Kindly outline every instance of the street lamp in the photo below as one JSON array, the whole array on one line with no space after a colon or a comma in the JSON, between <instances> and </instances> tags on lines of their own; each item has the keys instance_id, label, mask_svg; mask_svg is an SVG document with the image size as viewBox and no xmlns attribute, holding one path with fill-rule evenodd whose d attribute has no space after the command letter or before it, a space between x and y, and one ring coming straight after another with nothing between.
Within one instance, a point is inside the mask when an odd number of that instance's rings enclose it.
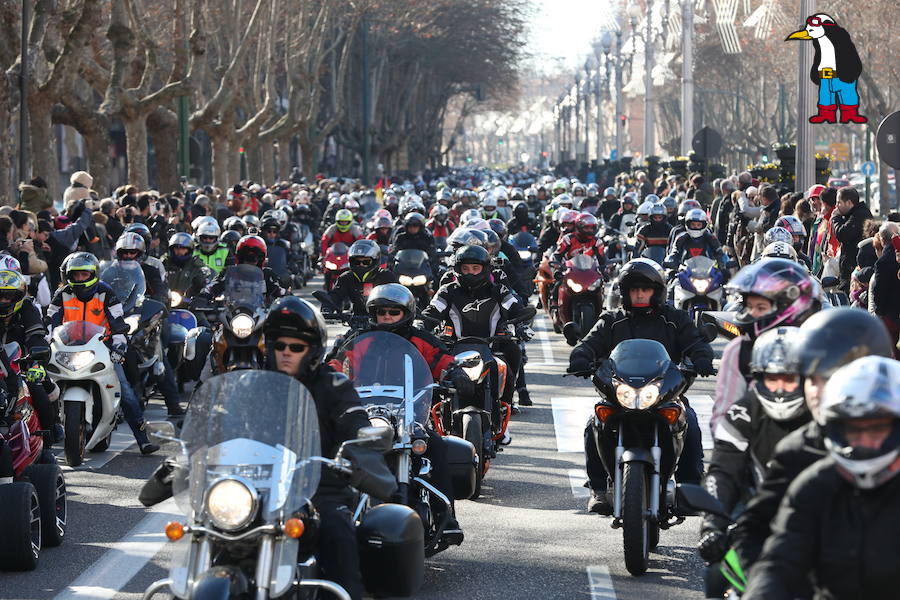
<instances>
[{"instance_id":1,"label":"street lamp","mask_svg":"<svg viewBox=\"0 0 900 600\"><path fill-rule=\"evenodd\" d=\"M612 35L610 31L606 29L601 36L598 42L594 47L598 65L596 77L596 104L597 152L598 161L602 158L605 144L604 137L604 129L602 121L602 111L601 107L603 99L603 88L609 84L610 70L610 63L609 56L612 46ZM602 80L605 85L601 86L601 71L599 65L602 57L605 62L605 78Z\"/></svg>"},{"instance_id":2,"label":"street lamp","mask_svg":"<svg viewBox=\"0 0 900 600\"><path fill-rule=\"evenodd\" d=\"M575 74L574 96L575 118L574 145L574 153L576 165L581 162L580 154L581 154L580 140L579 140L581 125L581 112L580 108L581 102L581 91L580 87L581 79L581 75L580 71L576 71Z\"/></svg>"},{"instance_id":3,"label":"street lamp","mask_svg":"<svg viewBox=\"0 0 900 600\"><path fill-rule=\"evenodd\" d=\"M621 117L623 113L622 82L622 30L621 26L616 29L616 54L615 65L616 69L615 80L615 88L616 92L615 105L615 109L616 113L615 118L615 141L616 159L619 160L622 156L623 132L623 125ZM615 17L619 22L619 16Z\"/></svg>"},{"instance_id":4,"label":"street lamp","mask_svg":"<svg viewBox=\"0 0 900 600\"><path fill-rule=\"evenodd\" d=\"M645 30L643 35L644 51L644 120L643 143L643 153L645 158L653 154L655 145L653 103L653 84L651 75L653 62L651 34L652 36L652 0L647 0L645 20ZM631 18L632 30L636 27L637 19L641 14L641 9L636 3L628 6L628 13Z\"/></svg>"},{"instance_id":5,"label":"street lamp","mask_svg":"<svg viewBox=\"0 0 900 600\"><path fill-rule=\"evenodd\" d=\"M599 72L598 64L592 55L587 57L584 66L585 75L584 82L585 124L584 158L585 162L589 162L590 148L589 142L590 134L590 118L591 112L590 107L592 80L592 72L595 71Z\"/></svg>"}]
</instances>

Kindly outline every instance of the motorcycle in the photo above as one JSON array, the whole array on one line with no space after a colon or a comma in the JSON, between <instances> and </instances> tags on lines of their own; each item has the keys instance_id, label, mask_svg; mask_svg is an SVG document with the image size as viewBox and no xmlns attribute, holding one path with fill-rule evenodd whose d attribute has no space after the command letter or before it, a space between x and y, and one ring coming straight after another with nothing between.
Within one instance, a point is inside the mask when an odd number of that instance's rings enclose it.
<instances>
[{"instance_id":1,"label":"motorcycle","mask_svg":"<svg viewBox=\"0 0 900 600\"><path fill-rule=\"evenodd\" d=\"M652 245L643 249L640 257L649 259L655 262L662 267L666 254L666 246Z\"/></svg>"},{"instance_id":2,"label":"motorcycle","mask_svg":"<svg viewBox=\"0 0 900 600\"><path fill-rule=\"evenodd\" d=\"M333 460L321 457L316 403L306 388L293 378L277 372L244 370L211 377L193 396L180 439L174 437L174 427L168 423L154 424L156 437L179 445L171 484L175 502L186 519L168 523L164 533L174 545L169 577L152 583L143 594L145 600L164 590L181 599L271 598L292 597L307 590L324 590L343 600L350 600L347 592L334 582L315 578L316 562L314 552L318 515L311 499L318 488L321 466L347 476L360 490L379 498L391 496L397 484L384 469L381 457L373 452L386 449L386 435L392 432L369 427L360 430L358 438L344 443ZM413 561L422 555L422 529L417 515L407 507L385 504L371 508L357 527L364 580L370 591L405 591L403 585L421 583L423 569ZM381 463L380 472L371 467Z\"/></svg>"},{"instance_id":3,"label":"motorcycle","mask_svg":"<svg viewBox=\"0 0 900 600\"><path fill-rule=\"evenodd\" d=\"M550 265L550 253L549 251L542 257L534 281L536 287L540 305L546 313L556 333L560 333L561 331L550 313L550 295L555 283L552 267Z\"/></svg>"},{"instance_id":4,"label":"motorcycle","mask_svg":"<svg viewBox=\"0 0 900 600\"><path fill-rule=\"evenodd\" d=\"M419 311L427 306L431 298L431 286L433 275L428 255L425 251L414 249L408 249L397 252L392 270L397 274L399 282L410 290L415 298Z\"/></svg>"},{"instance_id":5,"label":"motorcycle","mask_svg":"<svg viewBox=\"0 0 900 600\"><path fill-rule=\"evenodd\" d=\"M451 499L435 487L430 477L431 463L425 455L428 450L428 437L426 430L434 385L429 367L415 347L400 336L386 332L370 332L353 339L341 352L338 358L343 372L351 378L374 427L390 427L394 433L392 450L385 456L398 481L397 502L408 506L418 513L425 531L424 556L431 556L463 541L461 535L447 536L444 531L451 513ZM475 449L469 442L457 436L444 437L450 465L454 499L466 499L474 492L475 473ZM367 498L362 498L356 514L363 512Z\"/></svg>"},{"instance_id":6,"label":"motorcycle","mask_svg":"<svg viewBox=\"0 0 900 600\"><path fill-rule=\"evenodd\" d=\"M604 279L598 262L595 257L583 254L576 254L566 261L562 278L557 293L557 309L550 312L555 322L555 327L561 329L568 321L575 321L584 333L590 331L603 309L604 293Z\"/></svg>"},{"instance_id":7,"label":"motorcycle","mask_svg":"<svg viewBox=\"0 0 900 600\"><path fill-rule=\"evenodd\" d=\"M50 450L45 447L45 436L50 432L43 430L26 384L20 380L18 391L0 402L0 448L6 446L11 459L14 475L12 483L0 484L0 546L0 570L22 571L36 568L41 548L61 545L66 532L67 516L66 483L63 474ZM36 350L29 356L23 357L19 343L11 342L2 348L13 376L19 377L21 365L44 362L49 358L49 349ZM6 379L10 376L5 367L0 367L0 376Z\"/></svg>"},{"instance_id":8,"label":"motorcycle","mask_svg":"<svg viewBox=\"0 0 900 600\"><path fill-rule=\"evenodd\" d=\"M593 384L601 397L594 407L594 439L602 461L614 483L606 494L613 508L612 528L622 528L625 564L628 571L635 576L643 574L649 566L649 553L658 545L660 529L666 529L685 521L675 508L675 483L673 477L684 444L687 422L681 395L689 385L694 374L687 365L681 369L672 363L664 347L657 341L642 339L621 341L591 375ZM573 332L567 332L566 338L572 343Z\"/></svg>"},{"instance_id":9,"label":"motorcycle","mask_svg":"<svg viewBox=\"0 0 900 600\"><path fill-rule=\"evenodd\" d=\"M323 260L324 284L324 290L331 291L338 277L349 268L349 249L347 245L341 242L330 245Z\"/></svg>"},{"instance_id":10,"label":"motorcycle","mask_svg":"<svg viewBox=\"0 0 900 600\"><path fill-rule=\"evenodd\" d=\"M509 242L515 249L518 253L522 264L522 280L533 280L535 276L535 255L538 249L537 242L534 236L530 232L521 231L509 237Z\"/></svg>"},{"instance_id":11,"label":"motorcycle","mask_svg":"<svg viewBox=\"0 0 900 600\"><path fill-rule=\"evenodd\" d=\"M702 255L691 258L684 262L677 274L673 286L675 307L688 312L695 323L700 325L700 314L706 311L719 311L723 304L725 276L713 259Z\"/></svg>"}]
</instances>

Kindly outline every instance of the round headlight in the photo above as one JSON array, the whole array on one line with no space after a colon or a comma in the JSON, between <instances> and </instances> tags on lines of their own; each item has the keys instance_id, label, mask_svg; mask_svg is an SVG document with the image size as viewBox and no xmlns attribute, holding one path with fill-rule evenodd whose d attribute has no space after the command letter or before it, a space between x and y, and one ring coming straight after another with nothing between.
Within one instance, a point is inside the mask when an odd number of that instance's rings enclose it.
<instances>
[{"instance_id":1,"label":"round headlight","mask_svg":"<svg viewBox=\"0 0 900 600\"><path fill-rule=\"evenodd\" d=\"M393 426L389 420L383 417L379 416L373 416L369 418L370 426L375 427L385 427L393 429Z\"/></svg>"},{"instance_id":2,"label":"round headlight","mask_svg":"<svg viewBox=\"0 0 900 600\"><path fill-rule=\"evenodd\" d=\"M236 479L227 478L214 483L207 492L206 507L207 512L214 526L222 530L233 531L246 526L252 521L256 514L258 499L256 492L246 484Z\"/></svg>"},{"instance_id":3,"label":"round headlight","mask_svg":"<svg viewBox=\"0 0 900 600\"><path fill-rule=\"evenodd\" d=\"M337 270L338 268L337 264L333 262L329 261L325 261L325 268L331 270Z\"/></svg>"},{"instance_id":4,"label":"round headlight","mask_svg":"<svg viewBox=\"0 0 900 600\"><path fill-rule=\"evenodd\" d=\"M659 397L659 386L656 384L650 384L640 389L638 394L639 402L638 409L645 409L649 408L655 404Z\"/></svg>"},{"instance_id":5,"label":"round headlight","mask_svg":"<svg viewBox=\"0 0 900 600\"><path fill-rule=\"evenodd\" d=\"M234 334L239 338L245 338L249 337L253 330L255 324L254 320L250 316L243 314L238 314L231 320L231 328Z\"/></svg>"},{"instance_id":6,"label":"round headlight","mask_svg":"<svg viewBox=\"0 0 900 600\"><path fill-rule=\"evenodd\" d=\"M530 260L532 257L531 252L527 250L519 250L518 253L521 259L524 260Z\"/></svg>"},{"instance_id":7,"label":"round headlight","mask_svg":"<svg viewBox=\"0 0 900 600\"><path fill-rule=\"evenodd\" d=\"M616 397L619 403L625 408L633 408L637 395L637 391L633 388L625 384L619 384L616 388Z\"/></svg>"}]
</instances>

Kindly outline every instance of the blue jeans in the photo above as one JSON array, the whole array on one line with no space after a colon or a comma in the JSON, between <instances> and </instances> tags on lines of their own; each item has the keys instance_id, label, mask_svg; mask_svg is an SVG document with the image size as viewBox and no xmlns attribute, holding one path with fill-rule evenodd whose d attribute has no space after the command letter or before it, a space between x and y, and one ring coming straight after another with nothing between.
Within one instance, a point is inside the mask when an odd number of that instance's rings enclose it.
<instances>
[{"instance_id":1,"label":"blue jeans","mask_svg":"<svg viewBox=\"0 0 900 600\"><path fill-rule=\"evenodd\" d=\"M824 106L831 106L837 104L848 106L855 106L859 104L859 99L857 91L857 84L856 80L846 83L835 77L831 79L820 79L819 88L818 104Z\"/></svg>"},{"instance_id":2,"label":"blue jeans","mask_svg":"<svg viewBox=\"0 0 900 600\"><path fill-rule=\"evenodd\" d=\"M149 439L146 433L143 429L143 410L131 386L126 377L122 364L118 363L113 363L115 371L120 383L121 391L121 399L120 403L124 413L125 419L133 433L137 442L142 445L148 443Z\"/></svg>"}]
</instances>

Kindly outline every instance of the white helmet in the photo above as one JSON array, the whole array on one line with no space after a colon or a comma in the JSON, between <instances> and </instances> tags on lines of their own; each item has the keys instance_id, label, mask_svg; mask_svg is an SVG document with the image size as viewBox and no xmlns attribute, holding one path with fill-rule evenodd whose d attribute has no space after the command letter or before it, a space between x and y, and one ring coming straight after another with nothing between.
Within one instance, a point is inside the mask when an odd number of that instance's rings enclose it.
<instances>
[{"instance_id":1,"label":"white helmet","mask_svg":"<svg viewBox=\"0 0 900 600\"><path fill-rule=\"evenodd\" d=\"M651 212L652 207L654 203L646 200L638 206L636 213L639 218L646 217L644 218L649 219Z\"/></svg>"},{"instance_id":2,"label":"white helmet","mask_svg":"<svg viewBox=\"0 0 900 600\"><path fill-rule=\"evenodd\" d=\"M685 216L684 221L685 229L688 235L696 239L702 237L706 231L709 224L708 218L706 212L700 208L696 208L688 211Z\"/></svg>"},{"instance_id":3,"label":"white helmet","mask_svg":"<svg viewBox=\"0 0 900 600\"><path fill-rule=\"evenodd\" d=\"M765 246L773 242L782 241L788 244L792 244L793 242L792 234L788 229L779 226L775 226L766 231L763 237Z\"/></svg>"},{"instance_id":4,"label":"white helmet","mask_svg":"<svg viewBox=\"0 0 900 600\"><path fill-rule=\"evenodd\" d=\"M195 239L202 250L208 253L213 252L218 244L218 239L221 233L218 223L214 221L201 223L199 227L195 229Z\"/></svg>"},{"instance_id":5,"label":"white helmet","mask_svg":"<svg viewBox=\"0 0 900 600\"><path fill-rule=\"evenodd\" d=\"M207 215L199 216L194 219L191 224L192 230L196 232L203 223L213 223L217 225L219 224L215 217Z\"/></svg>"},{"instance_id":6,"label":"white helmet","mask_svg":"<svg viewBox=\"0 0 900 600\"><path fill-rule=\"evenodd\" d=\"M10 255L6 254L0 254L0 270L5 271L13 271L21 274L21 266L19 261L14 257Z\"/></svg>"},{"instance_id":7,"label":"white helmet","mask_svg":"<svg viewBox=\"0 0 900 600\"><path fill-rule=\"evenodd\" d=\"M781 241L777 241L771 243L766 246L760 256L760 258L764 257L781 258L796 261L798 260L798 254L791 244Z\"/></svg>"},{"instance_id":8,"label":"white helmet","mask_svg":"<svg viewBox=\"0 0 900 600\"><path fill-rule=\"evenodd\" d=\"M465 211L460 217L460 226L465 226L471 219L476 218L481 218L481 214L478 210L473 208Z\"/></svg>"}]
</instances>

